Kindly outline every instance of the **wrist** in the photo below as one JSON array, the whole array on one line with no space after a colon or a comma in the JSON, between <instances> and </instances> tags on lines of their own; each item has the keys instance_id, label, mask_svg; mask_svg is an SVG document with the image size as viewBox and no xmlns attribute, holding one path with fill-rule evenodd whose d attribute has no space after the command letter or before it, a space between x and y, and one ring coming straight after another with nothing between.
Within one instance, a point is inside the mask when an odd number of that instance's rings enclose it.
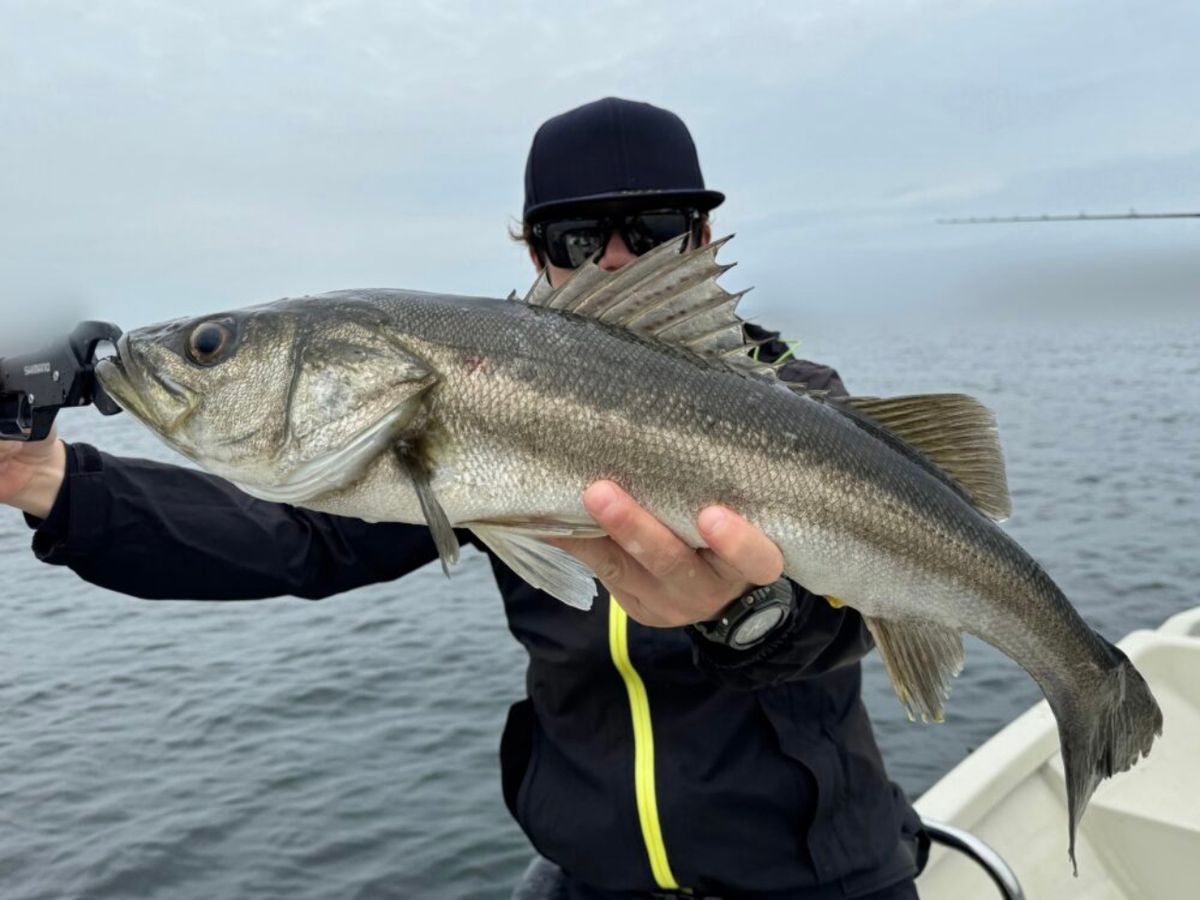
<instances>
[{"instance_id":1,"label":"wrist","mask_svg":"<svg viewBox=\"0 0 1200 900\"><path fill-rule=\"evenodd\" d=\"M67 468L67 451L64 442L56 439L47 449L44 455L28 462L29 476L23 487L8 499L7 503L36 518L43 519L47 517L52 509L65 480Z\"/></svg>"},{"instance_id":2,"label":"wrist","mask_svg":"<svg viewBox=\"0 0 1200 900\"><path fill-rule=\"evenodd\" d=\"M791 582L784 577L770 585L755 587L733 600L712 619L697 623L693 626L698 633L709 641L737 650L745 650L759 645L787 621L795 607L795 598Z\"/></svg>"}]
</instances>

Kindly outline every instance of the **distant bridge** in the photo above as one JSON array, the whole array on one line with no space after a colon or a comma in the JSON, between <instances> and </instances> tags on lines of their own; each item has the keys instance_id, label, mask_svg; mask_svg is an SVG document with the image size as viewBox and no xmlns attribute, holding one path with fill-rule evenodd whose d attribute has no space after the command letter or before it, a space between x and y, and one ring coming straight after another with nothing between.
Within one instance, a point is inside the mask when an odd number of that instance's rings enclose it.
<instances>
[{"instance_id":1,"label":"distant bridge","mask_svg":"<svg viewBox=\"0 0 1200 900\"><path fill-rule=\"evenodd\" d=\"M1073 214L1047 214L1026 216L950 218L936 220L938 224L960 225L965 224L997 224L1020 223L1063 222L1107 220L1144 219L1173 219L1200 218L1200 212L1162 212L1142 213L1132 209L1125 213L1109 213L1091 214L1084 212Z\"/></svg>"}]
</instances>

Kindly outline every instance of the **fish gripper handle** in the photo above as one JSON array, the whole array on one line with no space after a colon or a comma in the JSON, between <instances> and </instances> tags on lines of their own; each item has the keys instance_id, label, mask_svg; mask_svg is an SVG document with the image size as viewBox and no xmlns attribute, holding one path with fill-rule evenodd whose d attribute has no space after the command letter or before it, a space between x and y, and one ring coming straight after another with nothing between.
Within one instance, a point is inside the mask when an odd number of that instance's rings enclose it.
<instances>
[{"instance_id":1,"label":"fish gripper handle","mask_svg":"<svg viewBox=\"0 0 1200 900\"><path fill-rule=\"evenodd\" d=\"M0 358L0 440L35 441L48 437L58 412L61 408L94 405L103 415L114 415L120 408L104 391L94 377L95 351L102 342L115 344L123 332L112 323L85 321L76 326L67 337L34 353Z\"/></svg>"}]
</instances>

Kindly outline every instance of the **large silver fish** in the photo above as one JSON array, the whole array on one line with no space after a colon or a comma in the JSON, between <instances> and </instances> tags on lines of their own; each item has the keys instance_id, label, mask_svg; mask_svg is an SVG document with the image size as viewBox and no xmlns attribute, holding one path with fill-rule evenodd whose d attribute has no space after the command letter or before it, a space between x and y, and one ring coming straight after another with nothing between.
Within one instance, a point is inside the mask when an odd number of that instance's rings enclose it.
<instances>
[{"instance_id":1,"label":"large silver fish","mask_svg":"<svg viewBox=\"0 0 1200 900\"><path fill-rule=\"evenodd\" d=\"M840 401L790 388L747 355L734 297L718 286L717 244L690 251L672 241L613 274L589 264L557 291L541 278L524 301L469 298L388 290L348 291L290 300L136 331L121 339L118 359L101 365L97 374L110 395L185 456L261 498L372 520L428 523L446 566L458 558L453 527L470 528L524 579L573 605L588 606L594 594L592 572L542 538L599 534L580 501L587 484L612 478L692 546L701 546L695 518L702 507L718 502L739 511L779 544L790 578L863 613L903 706L915 718L941 720L949 681L963 666L962 631L973 633L1015 659L1040 684L1057 718L1067 778L1071 859L1077 822L1099 780L1132 765L1161 732L1161 713L1146 684L1126 656L1088 627L1042 568L994 523L1010 511L1002 458L992 416L972 398L954 394Z\"/></svg>"}]
</instances>

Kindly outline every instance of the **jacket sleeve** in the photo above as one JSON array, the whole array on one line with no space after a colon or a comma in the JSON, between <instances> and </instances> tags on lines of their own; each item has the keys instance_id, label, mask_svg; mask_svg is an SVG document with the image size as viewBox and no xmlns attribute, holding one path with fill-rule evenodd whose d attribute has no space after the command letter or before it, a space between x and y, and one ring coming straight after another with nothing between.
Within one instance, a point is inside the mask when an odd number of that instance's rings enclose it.
<instances>
[{"instance_id":1,"label":"jacket sleeve","mask_svg":"<svg viewBox=\"0 0 1200 900\"><path fill-rule=\"evenodd\" d=\"M105 588L140 598L232 600L289 595L317 599L371 583L394 579L438 557L427 527L399 524L371 524L254 499L227 482L199 471L137 459L113 457L82 443L68 447L68 473L53 509L45 520L27 519L36 530L33 539L34 554L47 563L67 566L85 580Z\"/></svg>"},{"instance_id":2,"label":"jacket sleeve","mask_svg":"<svg viewBox=\"0 0 1200 900\"><path fill-rule=\"evenodd\" d=\"M737 650L714 643L692 628L687 629L692 638L696 665L714 678L733 687L751 689L818 676L859 661L874 645L860 613L847 607L834 607L825 599L792 582L795 605L790 617L761 644L744 650ZM779 371L782 379L804 383L808 389L826 391L833 396L847 396L847 392L836 370L804 360L792 360Z\"/></svg>"},{"instance_id":3,"label":"jacket sleeve","mask_svg":"<svg viewBox=\"0 0 1200 900\"><path fill-rule=\"evenodd\" d=\"M752 689L819 676L861 660L873 646L873 641L859 613L847 607L834 608L825 598L811 593L793 582L795 606L789 618L761 644L744 650L736 650L710 641L693 628L687 629L693 641L694 658L698 667L716 680L735 688Z\"/></svg>"}]
</instances>

